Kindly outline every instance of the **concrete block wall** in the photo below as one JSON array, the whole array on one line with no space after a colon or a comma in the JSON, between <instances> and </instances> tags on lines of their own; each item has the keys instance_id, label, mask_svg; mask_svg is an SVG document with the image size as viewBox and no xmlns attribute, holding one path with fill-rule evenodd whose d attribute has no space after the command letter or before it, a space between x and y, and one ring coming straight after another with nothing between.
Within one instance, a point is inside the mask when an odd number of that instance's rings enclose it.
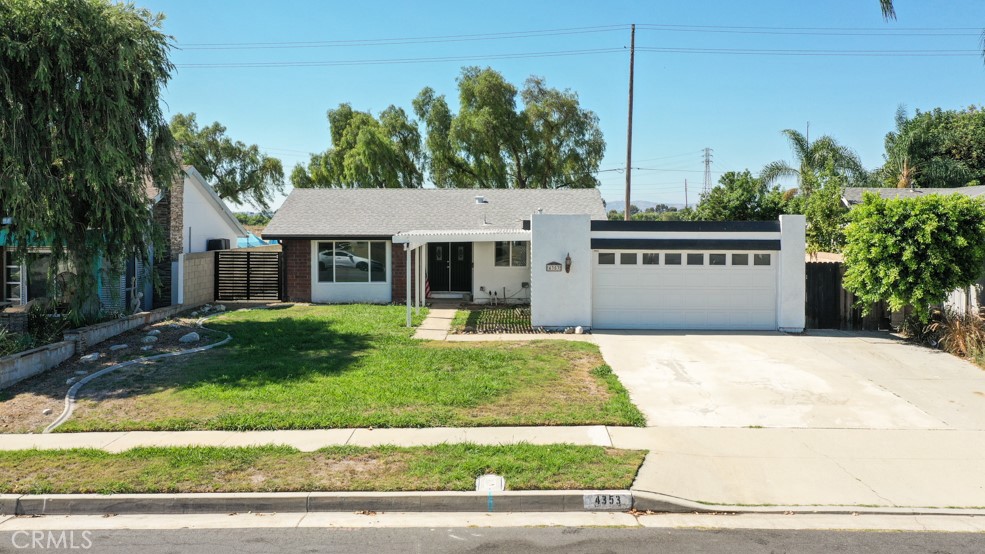
<instances>
[{"instance_id":1,"label":"concrete block wall","mask_svg":"<svg viewBox=\"0 0 985 554\"><path fill-rule=\"evenodd\" d=\"M76 352L76 343L72 341L61 341L0 358L0 389L3 389L23 380L53 368L72 357Z\"/></svg>"},{"instance_id":2,"label":"concrete block wall","mask_svg":"<svg viewBox=\"0 0 985 554\"><path fill-rule=\"evenodd\" d=\"M182 255L182 261L181 266L183 274L183 305L192 306L212 302L215 297L215 251L211 252L201 252Z\"/></svg>"}]
</instances>

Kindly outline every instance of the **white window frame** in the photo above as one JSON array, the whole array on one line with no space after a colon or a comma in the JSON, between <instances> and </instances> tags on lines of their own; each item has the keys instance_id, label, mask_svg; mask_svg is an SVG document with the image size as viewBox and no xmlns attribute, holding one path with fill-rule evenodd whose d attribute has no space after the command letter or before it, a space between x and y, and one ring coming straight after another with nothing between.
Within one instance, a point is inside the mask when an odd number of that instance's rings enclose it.
<instances>
[{"instance_id":1,"label":"white window frame","mask_svg":"<svg viewBox=\"0 0 985 554\"><path fill-rule=\"evenodd\" d=\"M505 268L510 267L528 267L530 262L530 242L526 241L516 241L510 240L508 241L494 241L493 250L493 267ZM502 265L498 264L496 259L497 245L504 242L508 247L508 257L509 263L506 265ZM513 264L513 251L514 243L524 243L524 259L522 264Z\"/></svg>"}]
</instances>

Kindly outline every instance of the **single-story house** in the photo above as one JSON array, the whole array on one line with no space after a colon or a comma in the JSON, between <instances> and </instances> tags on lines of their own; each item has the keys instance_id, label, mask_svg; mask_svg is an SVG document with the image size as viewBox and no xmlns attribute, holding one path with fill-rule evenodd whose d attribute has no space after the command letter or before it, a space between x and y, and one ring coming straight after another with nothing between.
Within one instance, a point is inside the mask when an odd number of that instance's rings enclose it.
<instances>
[{"instance_id":1,"label":"single-story house","mask_svg":"<svg viewBox=\"0 0 985 554\"><path fill-rule=\"evenodd\" d=\"M286 296L293 301L324 303L406 303L408 312L427 298L458 298L477 303L530 302L533 326L602 328L803 330L805 319L804 216L783 216L776 222L609 222L598 190L430 189L295 189L263 232L263 238L281 241L286 269Z\"/></svg>"},{"instance_id":2,"label":"single-story house","mask_svg":"<svg viewBox=\"0 0 985 554\"><path fill-rule=\"evenodd\" d=\"M156 295L148 271L140 259L129 259L122 275L101 278L98 292L102 307L107 310L130 310L135 307L146 310L172 304L172 276L178 271L177 262L179 254L222 248L235 248L239 237L244 237L248 234L229 209L195 168L186 165L171 187L163 190L148 181L145 185L145 193L150 204L151 216L163 227L165 240L162 251L151 254L162 286ZM49 291L47 280L50 258L47 247L42 243L31 249L31 254L26 262L19 259L14 248L7 245L5 229L0 228L0 279L3 295L0 302L17 306L37 298L53 296L54 291ZM63 267L64 272L71 273L71 268Z\"/></svg>"},{"instance_id":3,"label":"single-story house","mask_svg":"<svg viewBox=\"0 0 985 554\"><path fill-rule=\"evenodd\" d=\"M985 199L985 186L972 186L968 187L944 188L846 188L842 197L842 202L846 207L851 208L862 203L864 193L874 193L885 199L910 198L917 198L935 194L943 195L958 194L974 198L980 198ZM946 308L961 313L968 313L981 314L985 305L985 271L982 277L976 282L965 288L956 289L950 293L944 304ZM902 324L902 314L897 314L895 318L894 325Z\"/></svg>"}]
</instances>

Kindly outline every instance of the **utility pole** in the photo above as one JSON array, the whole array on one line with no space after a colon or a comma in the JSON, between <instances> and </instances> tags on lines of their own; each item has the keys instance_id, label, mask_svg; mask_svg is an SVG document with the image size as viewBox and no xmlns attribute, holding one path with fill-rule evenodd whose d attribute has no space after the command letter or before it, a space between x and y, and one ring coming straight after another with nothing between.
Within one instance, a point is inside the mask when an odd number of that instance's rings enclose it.
<instances>
[{"instance_id":1,"label":"utility pole","mask_svg":"<svg viewBox=\"0 0 985 554\"><path fill-rule=\"evenodd\" d=\"M684 183L684 187L685 205L685 209L689 207L688 200L688 191L687 180L685 177Z\"/></svg>"},{"instance_id":2,"label":"utility pole","mask_svg":"<svg viewBox=\"0 0 985 554\"><path fill-rule=\"evenodd\" d=\"M710 169L712 160L712 153L714 151L710 148L704 148L704 180L702 193L705 195L709 194L712 188L711 171Z\"/></svg>"},{"instance_id":3,"label":"utility pole","mask_svg":"<svg viewBox=\"0 0 985 554\"><path fill-rule=\"evenodd\" d=\"M631 207L631 178L632 146L633 103L634 79L635 32L635 24L631 24L631 37L630 58L629 81L628 123L627 130L627 149L625 199L624 220L631 221L630 205Z\"/></svg>"}]
</instances>

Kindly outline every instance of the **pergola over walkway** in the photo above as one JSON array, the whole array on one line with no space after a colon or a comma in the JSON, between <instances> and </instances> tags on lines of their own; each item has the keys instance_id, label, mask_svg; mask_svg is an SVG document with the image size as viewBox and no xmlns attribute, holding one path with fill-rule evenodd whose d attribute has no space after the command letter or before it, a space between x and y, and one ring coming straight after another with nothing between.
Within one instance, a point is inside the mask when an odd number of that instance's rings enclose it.
<instances>
[{"instance_id":1,"label":"pergola over walkway","mask_svg":"<svg viewBox=\"0 0 985 554\"><path fill-rule=\"evenodd\" d=\"M425 301L425 270L427 246L430 243L516 241L531 241L531 234L529 230L510 228L491 228L489 229L477 229L430 231L421 230L401 232L392 237L393 244L404 244L406 260L406 323L409 328L412 323L412 312L419 313Z\"/></svg>"}]
</instances>

